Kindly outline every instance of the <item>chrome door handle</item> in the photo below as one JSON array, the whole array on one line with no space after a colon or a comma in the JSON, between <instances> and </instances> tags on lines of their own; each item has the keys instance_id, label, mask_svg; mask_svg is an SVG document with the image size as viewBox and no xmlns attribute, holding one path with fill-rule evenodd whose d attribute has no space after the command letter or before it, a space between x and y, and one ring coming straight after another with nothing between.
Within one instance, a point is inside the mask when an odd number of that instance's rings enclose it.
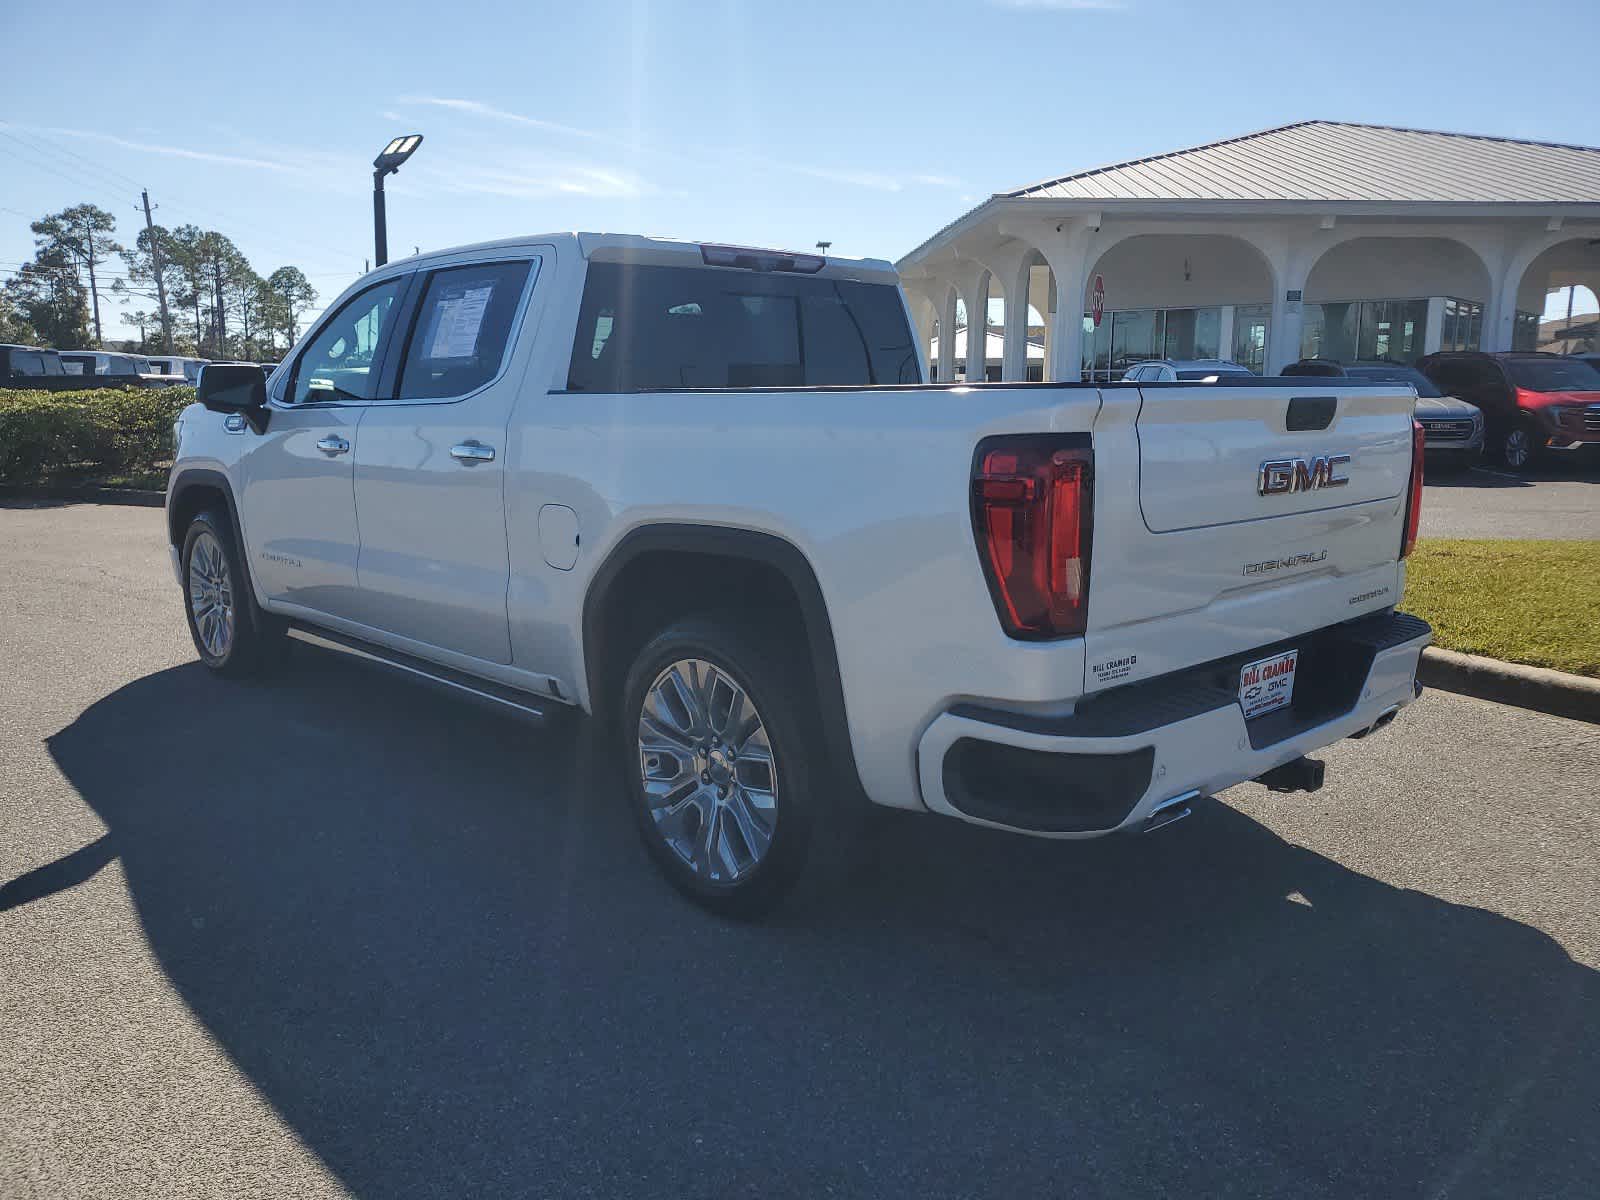
<instances>
[{"instance_id":1,"label":"chrome door handle","mask_svg":"<svg viewBox=\"0 0 1600 1200\"><path fill-rule=\"evenodd\" d=\"M348 452L351 444L345 439L336 435L331 435L316 441L316 447L330 457L340 455Z\"/></svg>"},{"instance_id":2,"label":"chrome door handle","mask_svg":"<svg viewBox=\"0 0 1600 1200\"><path fill-rule=\"evenodd\" d=\"M496 456L495 449L474 440L470 440L452 447L450 451L451 456L459 461L469 464L494 461Z\"/></svg>"}]
</instances>

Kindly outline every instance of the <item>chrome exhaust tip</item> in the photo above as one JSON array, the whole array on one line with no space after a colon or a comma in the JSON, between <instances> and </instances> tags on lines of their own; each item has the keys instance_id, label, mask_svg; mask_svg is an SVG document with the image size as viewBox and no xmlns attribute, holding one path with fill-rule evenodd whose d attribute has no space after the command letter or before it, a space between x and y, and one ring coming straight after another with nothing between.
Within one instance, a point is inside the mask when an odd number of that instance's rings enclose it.
<instances>
[{"instance_id":1,"label":"chrome exhaust tip","mask_svg":"<svg viewBox=\"0 0 1600 1200\"><path fill-rule=\"evenodd\" d=\"M1193 802L1201 799L1201 793L1197 790L1191 790L1161 802L1149 814L1140 829L1141 833L1149 833L1177 822L1191 815Z\"/></svg>"}]
</instances>

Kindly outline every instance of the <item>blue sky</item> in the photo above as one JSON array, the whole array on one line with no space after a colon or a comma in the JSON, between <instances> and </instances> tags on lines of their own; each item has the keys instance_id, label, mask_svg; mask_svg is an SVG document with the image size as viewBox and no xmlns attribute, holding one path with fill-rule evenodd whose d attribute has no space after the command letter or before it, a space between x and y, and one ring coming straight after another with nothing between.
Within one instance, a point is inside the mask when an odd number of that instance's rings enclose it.
<instances>
[{"instance_id":1,"label":"blue sky","mask_svg":"<svg viewBox=\"0 0 1600 1200\"><path fill-rule=\"evenodd\" d=\"M72 7L70 28L53 5L7 4L0 35L10 50L0 88L0 278L32 254L27 219L84 199L111 209L131 242L139 186L148 186L164 223L192 222L229 233L263 274L292 261L330 298L358 274L371 251L370 158L394 134L420 130L427 142L389 186L391 253L553 229L589 228L799 248L830 239L836 253L894 258L989 194L1051 175L1312 117L1600 144L1600 109L1592 101L1594 39L1574 33L1572 4L1347 0L1314 4L1167 0L929 0L925 3L590 0L574 3L205 4L92 2Z\"/></svg>"}]
</instances>

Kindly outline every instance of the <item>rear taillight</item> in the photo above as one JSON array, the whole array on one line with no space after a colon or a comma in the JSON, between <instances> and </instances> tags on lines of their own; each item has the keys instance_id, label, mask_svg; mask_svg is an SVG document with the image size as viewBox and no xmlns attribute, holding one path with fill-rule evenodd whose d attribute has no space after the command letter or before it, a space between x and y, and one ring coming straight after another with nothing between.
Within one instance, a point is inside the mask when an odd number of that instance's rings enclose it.
<instances>
[{"instance_id":1,"label":"rear taillight","mask_svg":"<svg viewBox=\"0 0 1600 1200\"><path fill-rule=\"evenodd\" d=\"M1005 632L1012 637L1038 640L1080 635L1085 631L1089 587L1093 489L1092 450L1084 435L989 438L979 444L972 488L974 530L987 581Z\"/></svg>"},{"instance_id":2,"label":"rear taillight","mask_svg":"<svg viewBox=\"0 0 1600 1200\"><path fill-rule=\"evenodd\" d=\"M1412 434L1413 445L1410 478L1406 506L1405 524L1400 556L1402 560L1409 555L1417 540L1424 483L1424 455L1425 433L1420 423L1414 419Z\"/></svg>"}]
</instances>

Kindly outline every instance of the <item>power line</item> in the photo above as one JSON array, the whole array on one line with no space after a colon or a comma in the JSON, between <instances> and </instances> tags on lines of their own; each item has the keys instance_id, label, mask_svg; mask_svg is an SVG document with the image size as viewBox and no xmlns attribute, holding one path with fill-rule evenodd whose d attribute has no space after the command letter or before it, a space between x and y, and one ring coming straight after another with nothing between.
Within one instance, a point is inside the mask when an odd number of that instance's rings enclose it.
<instances>
[{"instance_id":1,"label":"power line","mask_svg":"<svg viewBox=\"0 0 1600 1200\"><path fill-rule=\"evenodd\" d=\"M180 210L191 211L252 235L268 250L281 254L288 249L288 242L299 246L299 253L284 254L291 259L308 252L320 257L331 253L342 257L354 252L339 250L300 238L284 236L241 221L236 217L194 204L178 198L176 202ZM0 136L11 140L35 157L29 158L6 146L0 149L25 165L48 172L78 186L84 187L101 196L113 186L103 180L90 178L82 169L61 159L54 163L43 159L50 148L35 146L0 127ZM170 208L172 202L169 196L167 203ZM352 270L351 275L360 274Z\"/></svg>"},{"instance_id":2,"label":"power line","mask_svg":"<svg viewBox=\"0 0 1600 1200\"><path fill-rule=\"evenodd\" d=\"M26 135L30 141L47 145L61 153L83 162L95 170L109 177L122 180L118 185L139 188L144 186L128 175L79 153L68 147L57 138L50 137L35 129L29 129ZM18 129L16 125L10 125L10 129Z\"/></svg>"},{"instance_id":3,"label":"power line","mask_svg":"<svg viewBox=\"0 0 1600 1200\"><path fill-rule=\"evenodd\" d=\"M8 148L0 147L26 165L34 168L43 170L57 176L78 187L87 187L96 192L100 192L105 186L102 182L86 180L82 175L71 174L47 162L37 161L18 155L16 151ZM6 137L32 152L32 147L0 129L0 137Z\"/></svg>"},{"instance_id":4,"label":"power line","mask_svg":"<svg viewBox=\"0 0 1600 1200\"><path fill-rule=\"evenodd\" d=\"M0 130L4 135L35 152L54 157L55 161L68 169L83 173L88 172L96 176L98 186L108 186L119 192L129 187L138 188L138 184L131 182L130 178L59 145L36 136L15 133L16 126L8 126L9 131Z\"/></svg>"}]
</instances>

